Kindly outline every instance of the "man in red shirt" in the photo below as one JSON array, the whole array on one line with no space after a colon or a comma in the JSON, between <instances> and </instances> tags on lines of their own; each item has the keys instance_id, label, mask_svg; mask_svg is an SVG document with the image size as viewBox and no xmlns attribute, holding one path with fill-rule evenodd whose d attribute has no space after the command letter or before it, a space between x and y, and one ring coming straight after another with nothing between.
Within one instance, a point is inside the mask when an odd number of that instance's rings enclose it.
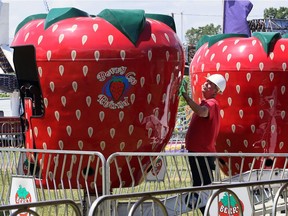
<instances>
[{"instance_id":1,"label":"man in red shirt","mask_svg":"<svg viewBox=\"0 0 288 216\"><path fill-rule=\"evenodd\" d=\"M208 77L206 81L202 86L202 91L203 99L200 104L195 103L189 96L187 93L187 85L183 87L185 90L182 94L187 103L193 111L193 115L187 132L185 141L186 145L186 149L190 152L199 153L216 152L215 146L217 137L219 132L220 124L220 110L219 105L216 99L217 94L222 94L226 87L226 80L221 74L215 74ZM190 166L192 173L193 182L193 186L198 186L210 184L213 180L212 170L216 169L214 163L215 159L213 156L209 157L206 157L207 163L205 161L205 157L194 157L190 156L189 159ZM204 213L206 203L199 205L201 212ZM188 206L193 208L196 203L191 204L191 202L189 202ZM199 194L194 194L192 197L196 196L197 199ZM208 162L209 167L206 166ZM191 197L188 199L191 200Z\"/></svg>"}]
</instances>

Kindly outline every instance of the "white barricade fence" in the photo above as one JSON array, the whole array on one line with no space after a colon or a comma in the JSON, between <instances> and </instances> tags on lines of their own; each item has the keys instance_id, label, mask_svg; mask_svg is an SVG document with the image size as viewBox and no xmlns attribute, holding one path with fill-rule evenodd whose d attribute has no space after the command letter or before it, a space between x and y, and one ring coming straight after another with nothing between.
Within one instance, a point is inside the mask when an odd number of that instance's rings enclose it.
<instances>
[{"instance_id":1,"label":"white barricade fence","mask_svg":"<svg viewBox=\"0 0 288 216\"><path fill-rule=\"evenodd\" d=\"M15 212L15 204L28 205L40 215L69 215L73 210L73 206L66 205L62 206L52 205L51 201L69 200L78 206L83 215L197 215L201 215L199 207L206 206L205 215L254 215L287 215L287 190L288 178L287 162L288 154L265 154L219 153L211 154L179 152L163 152L159 153L145 152L117 152L106 158L99 152L55 150L30 150L10 147L1 149L0 154L0 209L5 216ZM193 186L192 174L189 163L189 157L195 157L197 162L199 158L199 157L215 156L216 170L209 170L209 175L213 176L213 181L210 185ZM194 203L190 202L195 196ZM44 207L43 202L48 204Z\"/></svg>"},{"instance_id":2,"label":"white barricade fence","mask_svg":"<svg viewBox=\"0 0 288 216\"><path fill-rule=\"evenodd\" d=\"M71 200L77 204L82 212L86 212L88 207L92 205L93 200L100 195L102 195L102 191L106 191L106 175L105 171L106 162L102 154L95 152L56 150L31 150L20 148L2 148L0 152L0 206L23 204L30 205L31 202L43 202L59 200ZM36 212L40 215L70 215L71 208L54 205L43 208L43 205L37 204ZM6 211L2 208L3 214L8 216L16 210Z\"/></svg>"},{"instance_id":3,"label":"white barricade fence","mask_svg":"<svg viewBox=\"0 0 288 216\"><path fill-rule=\"evenodd\" d=\"M248 216L272 214L275 210L275 215L288 214L286 208L287 196L285 184L288 180L287 160L288 154L218 153L213 154L209 153L190 153L177 151L177 153L138 153L120 152L112 154L107 160L107 168L117 166L117 162L125 158L127 163L124 170L115 173L107 171L107 175L117 175L119 179L119 184L111 188L111 194L104 197L100 197L95 201L90 209L89 215L101 215L104 211L106 215L131 215L132 213L136 215L178 215L189 214L201 215L199 208L206 205L206 215L250 215ZM209 175L213 176L213 181L209 185L193 187L192 173L189 164L189 157L195 157L197 162L201 157L207 158L212 156L216 158L215 162L216 166L215 170L209 170ZM140 183L136 184L137 180L131 174L135 172L133 159L139 161L138 168L141 172L142 179ZM189 202L195 194L197 198L192 205ZM107 205L113 208L107 212ZM282 188L282 192L277 194L280 188ZM131 176L130 182L126 177ZM198 167L200 174L202 170ZM205 176L201 176L202 181ZM131 184L126 185L127 181ZM165 211L162 210L164 205Z\"/></svg>"}]
</instances>

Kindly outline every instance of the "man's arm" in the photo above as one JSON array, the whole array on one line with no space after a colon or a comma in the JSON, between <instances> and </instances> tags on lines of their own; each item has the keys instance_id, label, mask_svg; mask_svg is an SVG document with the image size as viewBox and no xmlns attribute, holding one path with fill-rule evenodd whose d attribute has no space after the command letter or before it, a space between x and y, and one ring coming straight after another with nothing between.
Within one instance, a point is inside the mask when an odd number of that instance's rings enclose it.
<instances>
[{"instance_id":1,"label":"man's arm","mask_svg":"<svg viewBox=\"0 0 288 216\"><path fill-rule=\"evenodd\" d=\"M185 92L183 92L182 95L186 101L187 103L194 112L195 113L199 116L202 117L208 117L209 113L209 109L205 106L204 105L202 106L196 103L191 99L187 93L187 91Z\"/></svg>"}]
</instances>

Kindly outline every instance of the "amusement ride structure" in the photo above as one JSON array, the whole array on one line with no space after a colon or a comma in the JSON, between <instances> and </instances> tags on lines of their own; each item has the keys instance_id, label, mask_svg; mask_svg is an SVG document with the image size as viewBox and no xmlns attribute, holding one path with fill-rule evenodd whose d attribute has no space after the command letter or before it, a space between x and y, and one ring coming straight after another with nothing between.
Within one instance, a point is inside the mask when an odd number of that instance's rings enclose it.
<instances>
[{"instance_id":1,"label":"amusement ride structure","mask_svg":"<svg viewBox=\"0 0 288 216\"><path fill-rule=\"evenodd\" d=\"M217 211L219 215L258 215L287 213L287 135L287 71L288 35L277 32L254 32L251 37L240 34L223 34L202 37L189 66L190 83L194 100L201 102L201 85L207 77L215 73L223 74L227 82L226 91L219 97L221 121L221 126L217 142L216 169L208 172L214 184L194 188L188 161L189 157L209 156L213 153L186 153L183 139L191 113L187 109L179 114L178 106L185 65L183 47L177 35L173 17L160 14L149 14L142 10L128 10L106 9L94 16L76 8L49 8L46 1L47 14L34 14L23 20L17 27L11 46L13 50L13 68L2 49L0 55L2 73L0 89L7 92L19 91L21 112L16 122L2 120L1 127L0 177L1 201L0 210L7 214L36 215L40 212L44 215L64 215L73 212L78 215L163 215L200 214L198 208L206 205L205 215L211 215ZM164 150L167 145L180 145L182 151ZM187 203L196 192L198 198L191 203Z\"/></svg>"}]
</instances>

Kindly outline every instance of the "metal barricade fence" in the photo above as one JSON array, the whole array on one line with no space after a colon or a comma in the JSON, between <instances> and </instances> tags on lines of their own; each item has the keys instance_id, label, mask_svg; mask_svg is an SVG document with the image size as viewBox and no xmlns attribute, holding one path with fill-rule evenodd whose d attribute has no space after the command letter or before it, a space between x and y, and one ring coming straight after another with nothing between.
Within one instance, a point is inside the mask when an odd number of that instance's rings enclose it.
<instances>
[{"instance_id":1,"label":"metal barricade fence","mask_svg":"<svg viewBox=\"0 0 288 216\"><path fill-rule=\"evenodd\" d=\"M27 206L31 202L38 202L58 200L71 200L76 203L84 214L97 196L101 195L102 191L106 191L106 161L102 154L97 152L56 150L31 150L19 148L2 148L0 152L0 205L10 205L23 204L27 202ZM41 207L37 206L39 215L67 215L70 211L69 209L56 206ZM88 179L88 175L95 181L91 184ZM9 215L6 211L2 210L4 215ZM81 164L86 164L84 171ZM89 172L89 170L94 170L94 172ZM23 194L25 195L23 199Z\"/></svg>"},{"instance_id":2,"label":"metal barricade fence","mask_svg":"<svg viewBox=\"0 0 288 216\"><path fill-rule=\"evenodd\" d=\"M36 210L32 209L38 207L61 206L61 205L66 209L67 215L72 215L81 216L82 214L79 208L75 202L69 199L62 199L60 200L44 201L28 203L22 204L24 203L19 204L9 205L4 205L0 206L0 212L4 210L8 213L7 211L11 211L11 212L10 216L25 215L34 215L38 216L39 215ZM54 214L54 215L58 213L53 211L48 213L51 215ZM5 212L2 214L6 214ZM70 206L71 210L69 208Z\"/></svg>"},{"instance_id":3,"label":"metal barricade fence","mask_svg":"<svg viewBox=\"0 0 288 216\"><path fill-rule=\"evenodd\" d=\"M283 179L279 180L239 183L227 185L221 185L213 184L199 187L183 188L171 190L162 190L150 192L145 192L110 195L104 195L97 198L92 205L89 212L89 216L98 215L158 215L202 215L197 209L197 207L193 209L187 208L187 203L182 200L187 197L187 193L199 193L206 190L216 190L209 199L206 205L206 209L203 215L209 215L213 216L216 215L242 216L266 215L270 215L274 216L279 215L287 215L287 195L281 195L280 194L284 192L287 194L287 179ZM259 211L248 211L242 207L244 207L240 197L233 189L240 189L245 191L247 187L252 188L255 186L260 187L264 187L268 185L272 185L274 184L282 184L281 188L280 188L270 204L269 209L264 208ZM218 206L216 210L211 208L214 202L220 202L219 199L221 193L231 198L227 200L227 206L223 207ZM168 201L166 203L159 197L169 195L174 200L173 194L178 194L177 200L172 203ZM124 210L119 208L119 200L130 202L130 207ZM284 198L285 198L280 207L278 201ZM110 208L106 208L109 202ZM286 209L283 211L278 211L282 209ZM150 202L146 201L150 200Z\"/></svg>"},{"instance_id":4,"label":"metal barricade fence","mask_svg":"<svg viewBox=\"0 0 288 216\"><path fill-rule=\"evenodd\" d=\"M288 215L286 207L287 195L285 184L288 180L287 160L288 154L265 154L243 153L185 153L137 153L119 152L111 155L107 160L107 175L116 174L109 171L109 167L113 166L117 167L117 161L124 157L127 163L125 172L119 168L120 172L116 172L120 183L111 189L111 195L104 197L98 197L90 211L90 215L101 215L104 211L106 215L129 215L133 209L134 215L143 215L160 214L161 204L160 206L158 200L164 205L168 215L178 215L189 214L202 215L198 210L203 205L199 199L195 201L194 206L189 206L190 198L195 194L207 202L217 190L222 189L221 196L216 196L209 209L207 215L214 215L210 212L217 212L223 215L234 212L234 215L241 215L241 207L243 206L243 215L259 215L272 214L275 208L278 216L282 211L284 215ZM189 164L189 157L195 157L197 162L200 156L206 158L213 156L216 158L216 166L215 170L209 170L209 175L213 176L213 180L211 185L193 187L192 174ZM138 168L142 177L140 184L136 184L137 180L132 173L135 173L135 160L138 161ZM124 180L132 183L129 185L122 184ZM203 167L198 166L198 170L201 174ZM145 200L142 205L138 204L141 199ZM113 208L107 212L107 205ZM126 177L131 176L130 182ZM237 203L238 198L242 203ZM208 168L208 161L206 160L206 165ZM282 193L278 192L282 187ZM139 207L135 211L135 205ZM152 200L149 205L148 199ZM205 176L201 176L202 181ZM103 206L99 205L102 201ZM159 160L161 165L159 168ZM237 194L236 198L233 194ZM133 158L136 158L133 163Z\"/></svg>"},{"instance_id":5,"label":"metal barricade fence","mask_svg":"<svg viewBox=\"0 0 288 216\"><path fill-rule=\"evenodd\" d=\"M20 147L24 146L24 141L21 123L19 117L4 117L0 118L0 147Z\"/></svg>"},{"instance_id":6,"label":"metal barricade fence","mask_svg":"<svg viewBox=\"0 0 288 216\"><path fill-rule=\"evenodd\" d=\"M71 200L77 204L84 215L113 215L201 215L199 207L203 204L202 200L206 199L208 211L227 213L236 212L241 216L241 207L244 206L244 215L251 215L280 214L282 210L286 215L288 172L287 168L288 162L288 154L271 154L217 153L213 154L178 152L174 153L157 153L138 153L120 152L112 154L107 160L100 152L54 150L30 150L18 148L2 148L0 152L0 205L13 205L15 186L12 182L18 178L22 181L26 178L35 184L36 192L36 202L44 202L56 200ZM213 181L211 185L193 187L193 173L190 169L188 157L201 157L213 156L216 158L216 170L209 170L209 175L213 176ZM48 207L38 206L36 211L40 215L67 215L72 210L52 205ZM201 198L195 200L192 206L190 201L194 194ZM9 215L3 208L3 215ZM222 192L217 195L221 188ZM214 195L215 200L211 200Z\"/></svg>"}]
</instances>

